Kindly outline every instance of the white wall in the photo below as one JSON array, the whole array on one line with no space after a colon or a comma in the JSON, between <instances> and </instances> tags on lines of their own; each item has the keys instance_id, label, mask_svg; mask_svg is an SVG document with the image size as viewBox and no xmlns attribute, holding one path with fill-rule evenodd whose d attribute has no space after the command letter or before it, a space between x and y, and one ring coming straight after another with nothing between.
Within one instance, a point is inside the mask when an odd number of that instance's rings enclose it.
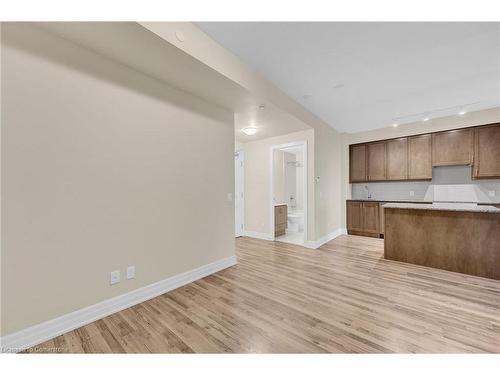
<instances>
[{"instance_id":1,"label":"white wall","mask_svg":"<svg viewBox=\"0 0 500 375\"><path fill-rule=\"evenodd\" d=\"M500 122L500 107L468 113L463 116L450 116L434 119L427 122L418 122L402 125L396 128L390 127L364 132L342 135L342 227L346 226L345 207L345 200L351 198L351 187L349 183L349 145L351 144L412 135L440 131L464 127L468 127Z\"/></svg>"},{"instance_id":2,"label":"white wall","mask_svg":"<svg viewBox=\"0 0 500 375\"><path fill-rule=\"evenodd\" d=\"M303 181L305 172L304 159L302 153L295 154L295 160L303 166L295 168L295 195L294 195L296 203L296 209L300 210L304 210L304 185Z\"/></svg>"},{"instance_id":3,"label":"white wall","mask_svg":"<svg viewBox=\"0 0 500 375\"><path fill-rule=\"evenodd\" d=\"M302 181L297 179L297 169L293 164L296 160L295 154L284 152L284 169L285 177L284 190L284 194L285 202L289 205L290 209L292 204L296 205L297 193L297 183ZM291 197L294 197L293 202Z\"/></svg>"},{"instance_id":4,"label":"white wall","mask_svg":"<svg viewBox=\"0 0 500 375\"><path fill-rule=\"evenodd\" d=\"M1 146L2 208L2 307L2 336L234 254L234 205L226 199L234 190L234 126L232 114L71 43L30 27L3 23L2 28L2 142ZM136 265L136 278L109 286L110 270L124 269L130 265Z\"/></svg>"},{"instance_id":5,"label":"white wall","mask_svg":"<svg viewBox=\"0 0 500 375\"><path fill-rule=\"evenodd\" d=\"M273 189L273 198L275 203L287 203L286 196L286 181L285 158L285 152L278 150L274 150L273 157L273 180L274 184Z\"/></svg>"},{"instance_id":6,"label":"white wall","mask_svg":"<svg viewBox=\"0 0 500 375\"><path fill-rule=\"evenodd\" d=\"M341 228L341 213L342 209L341 196L341 170L342 166L341 161L341 134L330 128L317 127L315 130L314 136L315 140L315 176L320 178L315 183L315 239L319 240L323 237L335 232Z\"/></svg>"}]
</instances>

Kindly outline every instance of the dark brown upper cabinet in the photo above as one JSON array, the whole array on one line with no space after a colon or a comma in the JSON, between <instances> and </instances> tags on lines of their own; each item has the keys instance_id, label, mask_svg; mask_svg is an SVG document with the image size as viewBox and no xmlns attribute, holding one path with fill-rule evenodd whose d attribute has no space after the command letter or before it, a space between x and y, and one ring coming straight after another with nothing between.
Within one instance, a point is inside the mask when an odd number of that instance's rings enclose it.
<instances>
[{"instance_id":1,"label":"dark brown upper cabinet","mask_svg":"<svg viewBox=\"0 0 500 375\"><path fill-rule=\"evenodd\" d=\"M461 129L457 130L454 130L436 133L432 133L432 166L438 166L463 165L471 165L473 161L473 129Z\"/></svg>"},{"instance_id":2,"label":"dark brown upper cabinet","mask_svg":"<svg viewBox=\"0 0 500 375\"><path fill-rule=\"evenodd\" d=\"M378 142L376 143L369 143L367 151L368 177L368 181L386 181L386 142Z\"/></svg>"},{"instance_id":3,"label":"dark brown upper cabinet","mask_svg":"<svg viewBox=\"0 0 500 375\"><path fill-rule=\"evenodd\" d=\"M474 129L474 159L473 178L500 178L500 124L495 124L495 125L479 127Z\"/></svg>"},{"instance_id":4,"label":"dark brown upper cabinet","mask_svg":"<svg viewBox=\"0 0 500 375\"><path fill-rule=\"evenodd\" d=\"M431 144L431 133L423 135L408 137L408 180L432 180Z\"/></svg>"},{"instance_id":5,"label":"dark brown upper cabinet","mask_svg":"<svg viewBox=\"0 0 500 375\"><path fill-rule=\"evenodd\" d=\"M387 176L387 180L396 181L401 180L405 180L408 178L407 169L407 146L408 142L406 137L404 138L394 139L386 142L387 156L387 166L386 170Z\"/></svg>"},{"instance_id":6,"label":"dark brown upper cabinet","mask_svg":"<svg viewBox=\"0 0 500 375\"><path fill-rule=\"evenodd\" d=\"M472 177L476 179L483 178L500 178L500 123L425 134L350 145L349 178L351 183L362 182L418 180L432 180L432 166L473 165Z\"/></svg>"},{"instance_id":7,"label":"dark brown upper cabinet","mask_svg":"<svg viewBox=\"0 0 500 375\"><path fill-rule=\"evenodd\" d=\"M349 160L350 170L350 182L365 182L367 179L367 147L364 143L360 145L350 145L350 156Z\"/></svg>"}]
</instances>

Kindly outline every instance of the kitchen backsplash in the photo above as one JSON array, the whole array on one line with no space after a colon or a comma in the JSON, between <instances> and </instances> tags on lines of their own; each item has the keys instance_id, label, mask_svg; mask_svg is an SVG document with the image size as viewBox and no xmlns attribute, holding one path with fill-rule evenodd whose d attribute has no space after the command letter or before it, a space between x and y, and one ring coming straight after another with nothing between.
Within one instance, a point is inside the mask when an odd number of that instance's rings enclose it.
<instances>
[{"instance_id":1,"label":"kitchen backsplash","mask_svg":"<svg viewBox=\"0 0 500 375\"><path fill-rule=\"evenodd\" d=\"M415 182L390 182L368 183L358 183L352 184L352 199L368 199L368 193L364 186L367 187L372 199L381 200L423 200L426 192L429 185L458 184L473 184L477 186L488 196L491 201L496 203L500 202L500 180L472 180L471 175L471 167L465 166L451 166L447 167L437 167L433 168L433 177L432 181ZM495 191L493 198L488 195L490 191Z\"/></svg>"}]
</instances>

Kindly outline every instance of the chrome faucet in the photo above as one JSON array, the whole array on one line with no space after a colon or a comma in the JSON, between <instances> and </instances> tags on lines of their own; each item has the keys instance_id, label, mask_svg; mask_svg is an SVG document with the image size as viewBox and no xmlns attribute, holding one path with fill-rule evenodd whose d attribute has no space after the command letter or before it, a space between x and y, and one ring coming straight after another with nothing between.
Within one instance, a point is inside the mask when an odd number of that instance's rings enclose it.
<instances>
[{"instance_id":1,"label":"chrome faucet","mask_svg":"<svg viewBox=\"0 0 500 375\"><path fill-rule=\"evenodd\" d=\"M365 185L364 188L366 190L367 194L367 199L372 199L372 195L370 191L369 190L367 185Z\"/></svg>"}]
</instances>

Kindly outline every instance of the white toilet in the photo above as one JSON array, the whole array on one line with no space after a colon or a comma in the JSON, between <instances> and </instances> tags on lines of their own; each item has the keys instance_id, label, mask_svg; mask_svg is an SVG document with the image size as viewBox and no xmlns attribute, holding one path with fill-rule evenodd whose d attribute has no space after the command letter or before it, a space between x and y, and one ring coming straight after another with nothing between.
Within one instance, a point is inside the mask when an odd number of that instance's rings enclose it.
<instances>
[{"instance_id":1,"label":"white toilet","mask_svg":"<svg viewBox=\"0 0 500 375\"><path fill-rule=\"evenodd\" d=\"M288 226L287 230L291 232L303 232L304 230L304 215L303 211L299 210L291 210L288 212L287 219Z\"/></svg>"}]
</instances>

